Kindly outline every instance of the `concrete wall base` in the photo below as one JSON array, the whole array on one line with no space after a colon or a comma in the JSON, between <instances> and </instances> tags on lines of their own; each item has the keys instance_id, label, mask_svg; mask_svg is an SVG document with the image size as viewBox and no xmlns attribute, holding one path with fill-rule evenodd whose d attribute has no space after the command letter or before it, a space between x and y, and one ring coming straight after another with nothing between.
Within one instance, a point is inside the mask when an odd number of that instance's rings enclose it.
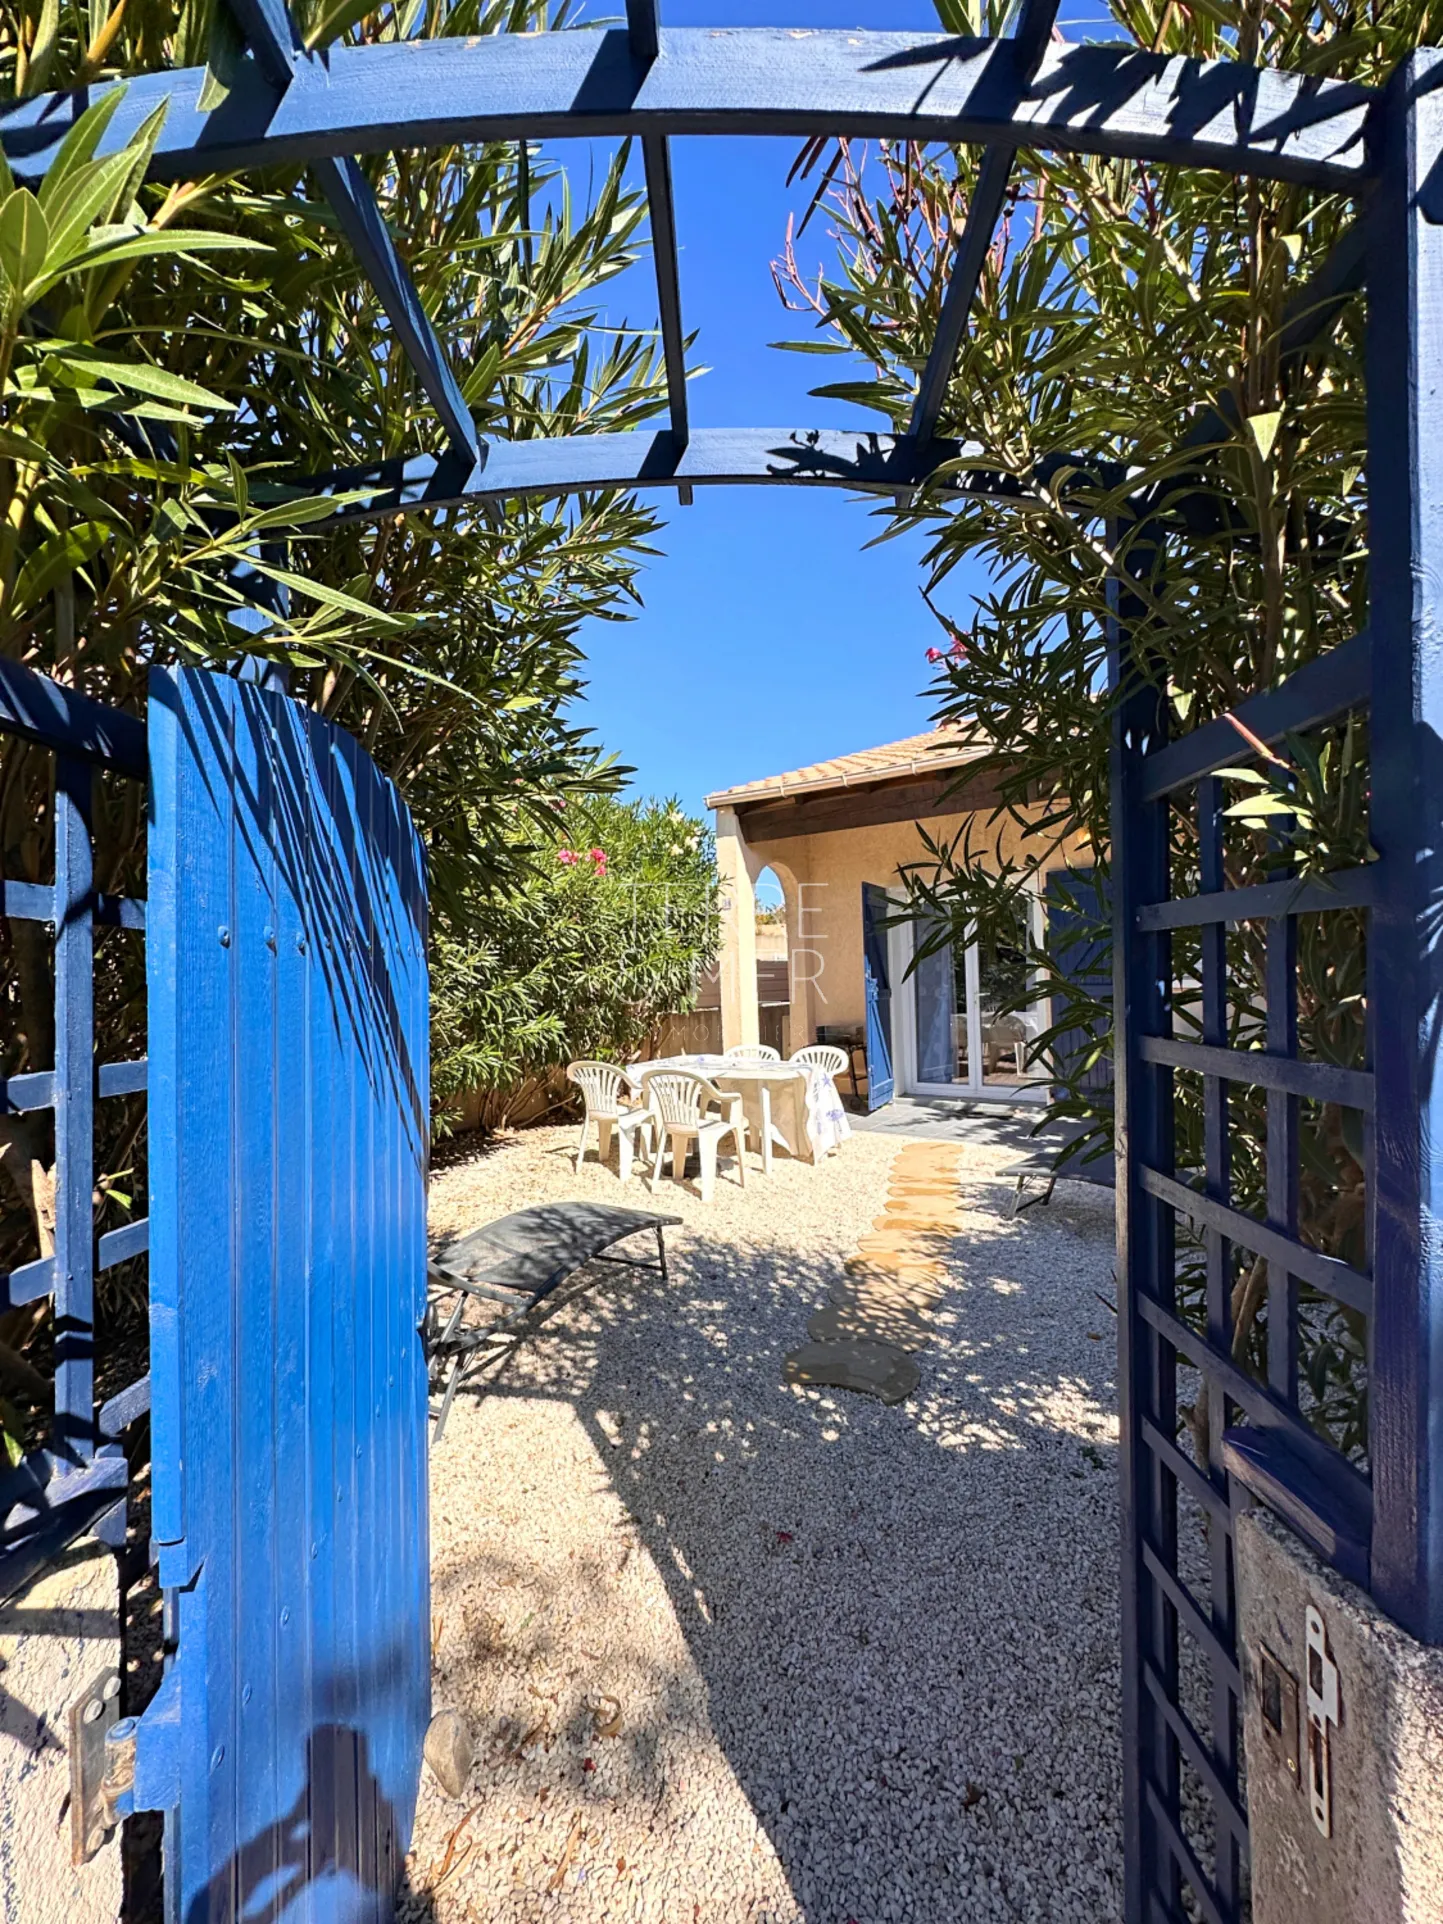
<instances>
[{"instance_id":1,"label":"concrete wall base","mask_svg":"<svg viewBox=\"0 0 1443 1924\"><path fill-rule=\"evenodd\" d=\"M69 1809L68 1711L100 1670L120 1667L118 1572L114 1554L90 1538L67 1551L59 1566L45 1571L0 1611L0 1924L115 1924L122 1902L121 1848L117 1834L86 1866L73 1866Z\"/></svg>"},{"instance_id":2,"label":"concrete wall base","mask_svg":"<svg viewBox=\"0 0 1443 1924\"><path fill-rule=\"evenodd\" d=\"M1254 1924L1438 1924L1443 1917L1443 1650L1420 1645L1382 1615L1362 1592L1327 1569L1271 1514L1257 1509L1237 1519L1235 1546L1243 1675ZM1327 1725L1326 1786L1331 1836L1322 1835L1313 1817L1307 1710L1309 1667L1307 1615L1310 1605L1321 1619L1327 1657L1337 1669L1337 1721ZM1289 1682L1296 1685L1296 1711L1290 1704ZM1315 1667L1313 1685L1330 1680Z\"/></svg>"}]
</instances>

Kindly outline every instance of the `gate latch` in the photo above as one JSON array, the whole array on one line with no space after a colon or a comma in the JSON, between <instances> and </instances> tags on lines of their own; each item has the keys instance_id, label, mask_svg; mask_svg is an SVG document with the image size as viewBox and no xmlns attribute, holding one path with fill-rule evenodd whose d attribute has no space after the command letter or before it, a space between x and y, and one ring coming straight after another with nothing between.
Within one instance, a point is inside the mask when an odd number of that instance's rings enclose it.
<instances>
[{"instance_id":1,"label":"gate latch","mask_svg":"<svg viewBox=\"0 0 1443 1924\"><path fill-rule=\"evenodd\" d=\"M72 1862L78 1866L90 1861L103 1848L123 1815L128 1815L134 1786L136 1719L128 1718L112 1721L121 1690L121 1677L115 1668L101 1670L69 1712L70 1803Z\"/></svg>"},{"instance_id":2,"label":"gate latch","mask_svg":"<svg viewBox=\"0 0 1443 1924\"><path fill-rule=\"evenodd\" d=\"M1307 1782L1311 1812L1316 1827L1324 1838L1332 1837L1330 1727L1336 1728L1340 1721L1339 1671L1328 1653L1325 1625L1320 1612L1312 1604L1306 1607L1306 1633Z\"/></svg>"},{"instance_id":3,"label":"gate latch","mask_svg":"<svg viewBox=\"0 0 1443 1924\"><path fill-rule=\"evenodd\" d=\"M1266 1644L1260 1644L1258 1654L1259 1695L1264 1734L1270 1748L1283 1764L1297 1788L1300 1780L1299 1729L1299 1693L1297 1681Z\"/></svg>"}]
</instances>

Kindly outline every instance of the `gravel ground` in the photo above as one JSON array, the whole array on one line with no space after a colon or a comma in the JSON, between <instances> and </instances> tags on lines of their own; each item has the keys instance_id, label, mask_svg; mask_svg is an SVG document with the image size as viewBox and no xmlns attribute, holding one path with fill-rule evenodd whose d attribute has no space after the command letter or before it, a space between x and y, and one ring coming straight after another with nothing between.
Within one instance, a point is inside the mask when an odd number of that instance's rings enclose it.
<instances>
[{"instance_id":1,"label":"gravel ground","mask_svg":"<svg viewBox=\"0 0 1443 1924\"><path fill-rule=\"evenodd\" d=\"M1052 1205L1007 1222L998 1151L963 1147L962 1224L915 1395L892 1409L844 1392L784 1386L781 1364L884 1201L896 1139L858 1134L819 1170L779 1159L769 1181L754 1163L744 1194L724 1165L712 1207L666 1181L654 1204L685 1219L669 1236L673 1278L610 1281L556 1318L484 1399L460 1398L432 1464L435 1704L463 1709L478 1735L478 1759L464 1798L450 1802L424 1774L406 1915L445 1924L563 1919L581 1924L983 1924L983 1920L1114 1920L1121 1914L1113 1321L1093 1290L1111 1295L1110 1197L1063 1183ZM547 1197L622 1197L613 1173L570 1169L571 1129L528 1130L435 1176L431 1220L438 1235Z\"/></svg>"}]
</instances>

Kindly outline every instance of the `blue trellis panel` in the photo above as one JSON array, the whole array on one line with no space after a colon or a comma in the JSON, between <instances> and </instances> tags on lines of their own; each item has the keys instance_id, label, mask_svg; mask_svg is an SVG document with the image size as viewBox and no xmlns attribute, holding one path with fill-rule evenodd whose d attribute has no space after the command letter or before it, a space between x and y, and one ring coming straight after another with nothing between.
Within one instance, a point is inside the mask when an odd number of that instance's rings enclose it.
<instances>
[{"instance_id":1,"label":"blue trellis panel","mask_svg":"<svg viewBox=\"0 0 1443 1924\"><path fill-rule=\"evenodd\" d=\"M150 676L149 943L153 1529L175 1646L166 1677L138 1732L136 1806L166 1811L166 1899L173 1924L259 1917L323 1921L389 1917L410 1830L430 1694L426 1381L418 1327L424 1310L428 1023L423 855L403 801L351 738L276 691L195 670Z\"/></svg>"}]
</instances>

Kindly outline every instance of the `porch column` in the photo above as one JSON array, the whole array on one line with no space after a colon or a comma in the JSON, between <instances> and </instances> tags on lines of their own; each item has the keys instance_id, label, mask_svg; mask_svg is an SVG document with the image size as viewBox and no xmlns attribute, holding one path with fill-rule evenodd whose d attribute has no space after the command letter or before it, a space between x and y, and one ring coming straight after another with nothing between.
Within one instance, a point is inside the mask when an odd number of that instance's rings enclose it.
<instances>
[{"instance_id":1,"label":"porch column","mask_svg":"<svg viewBox=\"0 0 1443 1924\"><path fill-rule=\"evenodd\" d=\"M716 816L716 856L721 889L721 948L719 967L723 1049L759 1041L758 985L756 947L756 901L755 880L760 867L746 843L738 816L732 809L718 809Z\"/></svg>"}]
</instances>

